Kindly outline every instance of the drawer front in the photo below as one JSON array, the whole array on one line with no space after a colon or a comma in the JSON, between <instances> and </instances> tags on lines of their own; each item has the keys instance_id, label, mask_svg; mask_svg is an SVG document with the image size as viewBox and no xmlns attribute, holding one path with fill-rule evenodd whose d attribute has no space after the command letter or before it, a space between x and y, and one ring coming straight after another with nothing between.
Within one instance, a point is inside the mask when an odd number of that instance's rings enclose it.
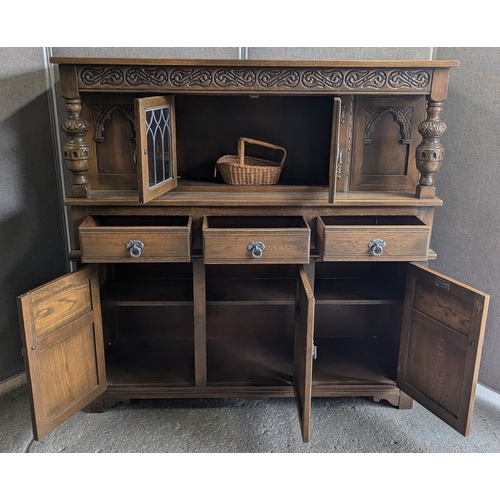
<instances>
[{"instance_id":1,"label":"drawer front","mask_svg":"<svg viewBox=\"0 0 500 500\"><path fill-rule=\"evenodd\" d=\"M320 257L325 261L427 261L431 228L422 223L421 225L344 225L326 224L322 219L318 217L317 232L317 244Z\"/></svg>"},{"instance_id":2,"label":"drawer front","mask_svg":"<svg viewBox=\"0 0 500 500\"><path fill-rule=\"evenodd\" d=\"M98 218L88 217L79 228L81 259L83 263L159 262L189 262L191 257L191 218L187 218L186 224L177 226L153 225L142 226L137 223L137 217L132 226L120 225L101 225Z\"/></svg>"},{"instance_id":3,"label":"drawer front","mask_svg":"<svg viewBox=\"0 0 500 500\"><path fill-rule=\"evenodd\" d=\"M211 227L206 217L203 226L203 245L204 263L209 264L253 264L308 263L310 251L310 227L303 221L304 227L247 228L241 227L225 228Z\"/></svg>"}]
</instances>

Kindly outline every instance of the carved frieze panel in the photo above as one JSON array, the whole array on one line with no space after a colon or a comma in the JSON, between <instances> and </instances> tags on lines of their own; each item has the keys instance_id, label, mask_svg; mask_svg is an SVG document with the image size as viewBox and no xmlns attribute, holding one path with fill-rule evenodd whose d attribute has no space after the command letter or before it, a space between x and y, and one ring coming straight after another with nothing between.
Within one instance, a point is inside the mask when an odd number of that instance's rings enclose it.
<instances>
[{"instance_id":1,"label":"carved frieze panel","mask_svg":"<svg viewBox=\"0 0 500 500\"><path fill-rule=\"evenodd\" d=\"M383 68L379 69L333 68L244 67L223 67L209 66L205 67L171 66L78 66L79 87L83 90L121 90L126 89L139 91L156 89L165 91L218 91L295 92L323 92L332 91L336 93L361 92L379 92L424 93L429 92L432 78L432 69L405 69Z\"/></svg>"}]
</instances>

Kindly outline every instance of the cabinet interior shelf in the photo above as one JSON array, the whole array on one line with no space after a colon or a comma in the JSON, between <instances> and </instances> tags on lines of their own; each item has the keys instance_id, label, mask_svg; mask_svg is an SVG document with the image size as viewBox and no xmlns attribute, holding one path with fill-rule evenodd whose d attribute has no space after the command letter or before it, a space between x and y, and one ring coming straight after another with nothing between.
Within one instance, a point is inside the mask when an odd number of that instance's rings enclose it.
<instances>
[{"instance_id":1,"label":"cabinet interior shelf","mask_svg":"<svg viewBox=\"0 0 500 500\"><path fill-rule=\"evenodd\" d=\"M271 385L275 386L292 384L293 362L293 338L264 339L208 339L207 344L208 381L210 386L241 385ZM319 354L313 365L313 385L331 386L332 387L377 384L394 385L395 371L387 357L387 347L383 339L373 338L356 339L336 338L320 338L315 341ZM378 356L372 356L375 351Z\"/></svg>"},{"instance_id":2,"label":"cabinet interior shelf","mask_svg":"<svg viewBox=\"0 0 500 500\"><path fill-rule=\"evenodd\" d=\"M206 294L206 305L293 305L295 301L296 281L288 278L280 279L220 278L212 277L207 279ZM121 279L107 281L100 292L104 304L116 306L180 306L193 304L193 289L191 280L147 280ZM317 279L315 283L315 296L317 305L341 305L388 304L401 302L402 298L390 283L381 283L368 279L356 279Z\"/></svg>"},{"instance_id":3,"label":"cabinet interior shelf","mask_svg":"<svg viewBox=\"0 0 500 500\"><path fill-rule=\"evenodd\" d=\"M402 302L402 296L392 283L370 279L354 278L356 279L342 278L338 278L328 279L323 278L315 280L314 291L317 305L368 305L389 304Z\"/></svg>"},{"instance_id":4,"label":"cabinet interior shelf","mask_svg":"<svg viewBox=\"0 0 500 500\"><path fill-rule=\"evenodd\" d=\"M207 357L208 387L251 386L264 386L273 387L288 386L292 385L293 361L293 338L246 338L242 339L207 339ZM106 353L107 381L109 387L132 383L136 386L181 387L194 387L194 349L192 339L135 339L117 341L108 346ZM395 373L387 359L385 343L380 339L354 339L318 338L315 342L318 348L318 357L313 364L313 386L333 387L379 384L394 385Z\"/></svg>"},{"instance_id":5,"label":"cabinet interior shelf","mask_svg":"<svg viewBox=\"0 0 500 500\"><path fill-rule=\"evenodd\" d=\"M119 340L112 343L106 349L106 372L108 386L127 384L139 385L144 384L155 384L166 387L182 387L194 385L194 343L192 339L133 339L129 340Z\"/></svg>"},{"instance_id":6,"label":"cabinet interior shelf","mask_svg":"<svg viewBox=\"0 0 500 500\"><path fill-rule=\"evenodd\" d=\"M101 290L102 301L108 305L119 306L180 306L193 304L193 288L192 281L187 279L157 280L120 279L107 281L104 285Z\"/></svg>"},{"instance_id":7,"label":"cabinet interior shelf","mask_svg":"<svg viewBox=\"0 0 500 500\"><path fill-rule=\"evenodd\" d=\"M257 279L243 278L239 279L210 277L207 281L207 305L293 305L295 300L295 295L296 281L292 279Z\"/></svg>"}]
</instances>

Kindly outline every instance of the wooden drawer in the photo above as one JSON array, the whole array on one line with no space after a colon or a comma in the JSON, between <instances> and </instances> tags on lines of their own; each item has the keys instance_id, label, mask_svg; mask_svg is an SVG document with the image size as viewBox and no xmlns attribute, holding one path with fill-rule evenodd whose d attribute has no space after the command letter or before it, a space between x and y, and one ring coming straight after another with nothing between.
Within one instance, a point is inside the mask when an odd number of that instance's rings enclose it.
<instances>
[{"instance_id":1,"label":"wooden drawer","mask_svg":"<svg viewBox=\"0 0 500 500\"><path fill-rule=\"evenodd\" d=\"M192 218L183 216L88 216L79 228L81 258L83 263L150 262L189 262L190 258Z\"/></svg>"},{"instance_id":2,"label":"wooden drawer","mask_svg":"<svg viewBox=\"0 0 500 500\"><path fill-rule=\"evenodd\" d=\"M222 217L205 217L203 223L203 242L204 262L208 264L253 264L308 263L310 250L310 228L303 217L286 216L280 217L242 217Z\"/></svg>"},{"instance_id":3,"label":"wooden drawer","mask_svg":"<svg viewBox=\"0 0 500 500\"><path fill-rule=\"evenodd\" d=\"M337 216L317 217L317 246L319 254L324 261L427 261L431 228L415 216L361 216L357 217Z\"/></svg>"}]
</instances>

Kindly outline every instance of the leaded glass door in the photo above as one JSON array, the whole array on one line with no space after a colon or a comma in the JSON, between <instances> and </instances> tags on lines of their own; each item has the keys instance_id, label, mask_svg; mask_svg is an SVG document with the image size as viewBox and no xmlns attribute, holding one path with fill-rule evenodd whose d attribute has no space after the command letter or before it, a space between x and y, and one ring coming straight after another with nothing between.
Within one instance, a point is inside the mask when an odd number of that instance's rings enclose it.
<instances>
[{"instance_id":1,"label":"leaded glass door","mask_svg":"<svg viewBox=\"0 0 500 500\"><path fill-rule=\"evenodd\" d=\"M137 137L137 151L139 194L140 201L144 203L154 199L177 186L177 171L176 158L174 96L159 96L139 99L135 99L135 109Z\"/></svg>"}]
</instances>

